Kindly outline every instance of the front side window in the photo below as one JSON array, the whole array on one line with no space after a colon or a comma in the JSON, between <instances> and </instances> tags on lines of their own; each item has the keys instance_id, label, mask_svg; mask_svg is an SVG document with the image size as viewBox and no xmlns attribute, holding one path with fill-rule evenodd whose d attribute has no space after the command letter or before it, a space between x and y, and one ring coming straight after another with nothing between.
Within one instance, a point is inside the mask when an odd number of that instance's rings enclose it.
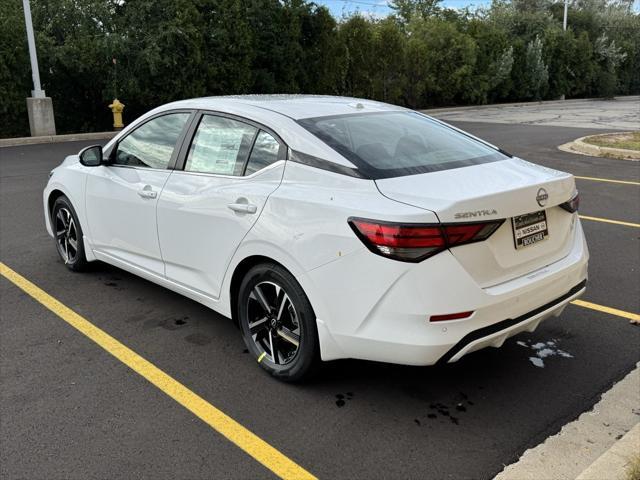
<instances>
[{"instance_id":1,"label":"front side window","mask_svg":"<svg viewBox=\"0 0 640 480\"><path fill-rule=\"evenodd\" d=\"M364 114L353 114L330 117L323 117L298 120L301 125L326 143L350 161L371 178L384 178L423 173L456 168L506 159L505 155L483 143L415 112L404 111Z\"/></svg>"},{"instance_id":2,"label":"front side window","mask_svg":"<svg viewBox=\"0 0 640 480\"><path fill-rule=\"evenodd\" d=\"M268 166L277 161L280 148L280 145L274 137L265 131L260 131L256 139L247 164L245 175L250 175Z\"/></svg>"},{"instance_id":3,"label":"front side window","mask_svg":"<svg viewBox=\"0 0 640 480\"><path fill-rule=\"evenodd\" d=\"M257 133L258 129L250 125L228 118L209 115L203 115L194 137L189 151L185 167L185 171L239 176L243 174L244 165Z\"/></svg>"},{"instance_id":4,"label":"front side window","mask_svg":"<svg viewBox=\"0 0 640 480\"><path fill-rule=\"evenodd\" d=\"M175 146L190 115L189 113L173 113L151 119L136 129L122 140L118 144L113 164L162 169L166 169L170 162Z\"/></svg>"}]
</instances>

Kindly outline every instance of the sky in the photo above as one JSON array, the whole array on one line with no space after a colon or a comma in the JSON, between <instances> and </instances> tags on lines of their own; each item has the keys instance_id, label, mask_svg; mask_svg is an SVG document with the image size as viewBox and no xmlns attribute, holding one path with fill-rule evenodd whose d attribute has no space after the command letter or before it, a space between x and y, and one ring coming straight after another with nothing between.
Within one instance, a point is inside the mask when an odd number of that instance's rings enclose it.
<instances>
[{"instance_id":1,"label":"sky","mask_svg":"<svg viewBox=\"0 0 640 480\"><path fill-rule=\"evenodd\" d=\"M316 0L317 3L326 5L335 17L340 17L343 13L347 14L352 13L358 10L364 14L368 14L374 16L385 16L389 14L390 10L387 5L389 0ZM482 7L491 5L491 0L443 0L441 5L449 8Z\"/></svg>"},{"instance_id":2,"label":"sky","mask_svg":"<svg viewBox=\"0 0 640 480\"><path fill-rule=\"evenodd\" d=\"M316 0L317 3L327 5L334 16L340 17L344 14L348 14L359 11L366 15L384 17L390 13L388 6L388 0ZM441 5L450 8L458 8L471 7L472 9L478 7L487 7L491 5L491 0L443 0ZM640 0L634 1L634 10L640 12Z\"/></svg>"}]
</instances>

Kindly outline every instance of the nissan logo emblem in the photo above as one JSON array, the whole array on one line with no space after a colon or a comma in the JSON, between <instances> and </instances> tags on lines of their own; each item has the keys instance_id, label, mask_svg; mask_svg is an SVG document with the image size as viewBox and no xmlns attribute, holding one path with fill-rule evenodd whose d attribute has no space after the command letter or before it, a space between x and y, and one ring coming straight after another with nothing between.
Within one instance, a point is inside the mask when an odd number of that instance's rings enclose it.
<instances>
[{"instance_id":1,"label":"nissan logo emblem","mask_svg":"<svg viewBox=\"0 0 640 480\"><path fill-rule=\"evenodd\" d=\"M546 204L549 196L547 192L544 188L541 188L537 191L536 200L539 206L544 207Z\"/></svg>"}]
</instances>

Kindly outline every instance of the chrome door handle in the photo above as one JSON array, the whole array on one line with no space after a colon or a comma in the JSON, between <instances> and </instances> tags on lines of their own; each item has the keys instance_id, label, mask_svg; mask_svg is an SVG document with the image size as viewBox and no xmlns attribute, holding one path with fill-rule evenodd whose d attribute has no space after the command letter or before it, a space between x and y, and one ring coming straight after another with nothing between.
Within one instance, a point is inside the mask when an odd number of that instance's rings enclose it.
<instances>
[{"instance_id":1,"label":"chrome door handle","mask_svg":"<svg viewBox=\"0 0 640 480\"><path fill-rule=\"evenodd\" d=\"M257 206L252 204L244 203L230 203L232 204L228 204L228 208L236 212L241 213L255 214L257 211Z\"/></svg>"},{"instance_id":2,"label":"chrome door handle","mask_svg":"<svg viewBox=\"0 0 640 480\"><path fill-rule=\"evenodd\" d=\"M151 186L147 185L145 187L137 192L140 197L149 199L153 199L157 197L157 192L152 190Z\"/></svg>"}]
</instances>

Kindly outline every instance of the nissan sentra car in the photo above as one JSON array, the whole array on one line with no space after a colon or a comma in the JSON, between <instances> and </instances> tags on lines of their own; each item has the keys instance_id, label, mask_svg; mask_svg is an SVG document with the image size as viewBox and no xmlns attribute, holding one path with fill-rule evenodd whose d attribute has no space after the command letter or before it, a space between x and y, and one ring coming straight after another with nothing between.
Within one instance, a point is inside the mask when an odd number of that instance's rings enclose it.
<instances>
[{"instance_id":1,"label":"nissan sentra car","mask_svg":"<svg viewBox=\"0 0 640 480\"><path fill-rule=\"evenodd\" d=\"M235 96L184 100L161 106L140 117L103 146L87 147L52 171L43 195L46 226L66 267L78 272L96 259L111 264L193 299L237 322L249 352L261 367L282 380L297 381L310 373L323 361L350 358L415 365L455 362L468 353L489 346L500 347L506 339L522 331L533 331L544 319L559 315L568 303L584 292L587 276L588 251L578 214L578 198L573 175L527 162L469 134L419 112L369 100L323 96Z\"/></svg>"}]
</instances>

